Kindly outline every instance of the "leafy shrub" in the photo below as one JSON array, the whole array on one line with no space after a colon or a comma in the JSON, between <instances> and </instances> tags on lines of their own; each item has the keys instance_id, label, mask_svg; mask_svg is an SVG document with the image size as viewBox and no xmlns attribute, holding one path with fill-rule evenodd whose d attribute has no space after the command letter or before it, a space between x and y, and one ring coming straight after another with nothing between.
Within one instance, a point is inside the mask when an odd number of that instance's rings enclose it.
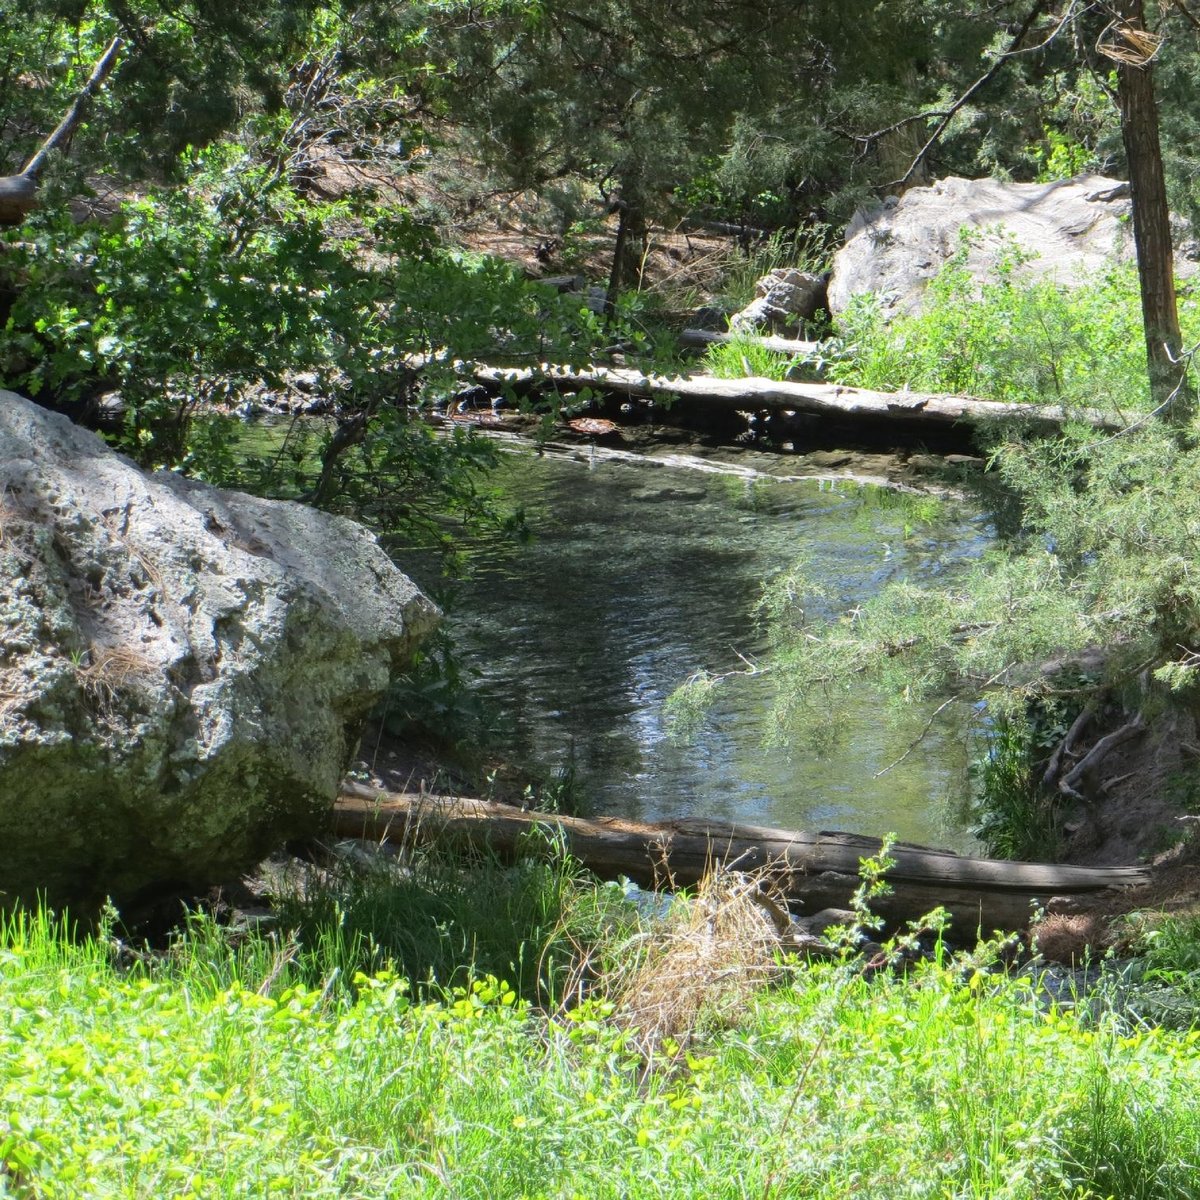
<instances>
[{"instance_id":1,"label":"leafy shrub","mask_svg":"<svg viewBox=\"0 0 1200 1200\"><path fill-rule=\"evenodd\" d=\"M1057 858L1062 837L1061 816L1054 798L1042 788L1039 766L1045 752L1038 746L1034 728L1026 715L1016 713L997 717L983 732L984 751L972 769L974 787L973 808L975 819L972 831L991 856L1018 860L1051 861Z\"/></svg>"},{"instance_id":2,"label":"leafy shrub","mask_svg":"<svg viewBox=\"0 0 1200 1200\"><path fill-rule=\"evenodd\" d=\"M830 367L831 377L840 382L887 391L909 389L972 395L1000 401L1098 407L1137 412L1150 407L1136 267L1117 265L1073 287L1023 277L1021 268L1030 257L1011 246L1003 252L991 278L980 285L966 269L972 238L963 230L961 246L930 284L922 312L886 323L873 299L859 299L839 322L840 353ZM1200 308L1186 293L1180 309L1186 344L1200 336Z\"/></svg>"},{"instance_id":3,"label":"leafy shrub","mask_svg":"<svg viewBox=\"0 0 1200 1200\"><path fill-rule=\"evenodd\" d=\"M446 543L454 536L450 522L497 518L476 483L494 458L492 447L465 431L441 439L411 417L427 390L449 385L454 360L486 355L500 362L549 354L577 360L600 334L594 318L495 260L445 251L403 212L353 197L334 203L311 200L292 187L265 137L261 144L215 146L185 158L188 186L154 189L124 204L112 221L75 224L64 209L48 209L6 237L15 297L0 336L0 376L6 385L67 408L86 407L100 392L118 391L125 413L119 446L145 463L176 466L215 482L339 505L410 541ZM262 388L281 390L300 372L315 375L319 394L338 402L346 431L327 425L317 449L273 461L288 467L286 480L238 460L233 408ZM335 437L354 432L335 456Z\"/></svg>"}]
</instances>

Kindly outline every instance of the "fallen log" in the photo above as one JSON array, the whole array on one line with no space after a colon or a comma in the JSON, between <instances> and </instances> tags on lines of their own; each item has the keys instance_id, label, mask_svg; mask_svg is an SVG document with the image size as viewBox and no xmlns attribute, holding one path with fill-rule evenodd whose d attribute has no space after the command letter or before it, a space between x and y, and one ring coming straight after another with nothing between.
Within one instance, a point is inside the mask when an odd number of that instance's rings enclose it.
<instances>
[{"instance_id":1,"label":"fallen log","mask_svg":"<svg viewBox=\"0 0 1200 1200\"><path fill-rule=\"evenodd\" d=\"M512 856L536 827L562 838L568 853L597 875L610 879L625 875L643 887L683 887L695 885L714 864L723 863L744 870L769 869L788 896L809 915L827 908L845 908L859 883L859 860L879 854L881 839L845 833L804 833L693 818L653 824L613 817L594 820L532 812L502 804L442 796L383 792L347 783L334 808L332 827L336 836L407 844L438 839ZM1098 868L988 860L898 842L890 849L894 865L885 876L893 891L874 906L891 928L919 919L941 905L949 912L953 930L962 937L1027 927L1033 906L1115 901L1123 890L1150 883L1149 867Z\"/></svg>"},{"instance_id":2,"label":"fallen log","mask_svg":"<svg viewBox=\"0 0 1200 1200\"><path fill-rule=\"evenodd\" d=\"M771 235L771 231L749 225L688 217L681 221L679 227L686 232L710 233L754 240L767 240Z\"/></svg>"},{"instance_id":3,"label":"fallen log","mask_svg":"<svg viewBox=\"0 0 1200 1200\"><path fill-rule=\"evenodd\" d=\"M721 379L703 375L680 376L648 375L632 369L598 367L580 370L545 363L535 369L476 366L473 377L484 385L525 389L542 386L586 387L633 396L686 400L735 411L789 411L841 419L870 420L945 430L959 424L1013 422L1047 432L1057 431L1069 422L1088 425L1099 430L1114 431L1121 427L1114 419L1093 409L1073 409L1068 413L1056 406L993 402L965 396L916 392L886 393L834 384L775 381L763 378Z\"/></svg>"}]
</instances>

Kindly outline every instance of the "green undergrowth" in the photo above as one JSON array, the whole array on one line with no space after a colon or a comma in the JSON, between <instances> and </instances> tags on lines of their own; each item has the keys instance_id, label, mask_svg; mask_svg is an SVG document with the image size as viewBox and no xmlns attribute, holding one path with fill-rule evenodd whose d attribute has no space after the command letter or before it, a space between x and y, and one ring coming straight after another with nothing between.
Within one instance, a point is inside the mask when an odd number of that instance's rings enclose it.
<instances>
[{"instance_id":1,"label":"green undergrowth","mask_svg":"<svg viewBox=\"0 0 1200 1200\"><path fill-rule=\"evenodd\" d=\"M603 985L604 971L547 1007L470 957L481 941L449 939L462 956L442 986L415 986L386 952L350 978L344 938L362 913L341 880L329 889L341 898L322 916L314 903L298 924L236 935L196 918L164 955L131 955L106 926L86 937L47 912L15 914L0 928L0 1196L31 1198L148 1197L670 1197L1181 1197L1194 1196L1200 1128L1200 1034L1145 1028L1093 1011L1086 1017L1039 1000L1028 979L998 974L987 951L915 964L906 974L866 977L852 956L810 966L783 958L734 1012L700 1029L684 1050L664 1040L651 1055ZM503 907L501 878L519 895L527 885L492 864L471 920L504 922L531 959L543 954L549 924L536 914ZM615 893L563 865L556 894L611 910ZM393 916L409 908L420 925L415 884L396 893ZM596 963L596 942L579 950ZM468 918L443 911L446 926ZM627 945L628 923L613 936Z\"/></svg>"},{"instance_id":2,"label":"green undergrowth","mask_svg":"<svg viewBox=\"0 0 1200 1200\"><path fill-rule=\"evenodd\" d=\"M959 251L948 261L930 285L920 313L887 320L873 298L858 299L839 320L838 342L827 371L834 381L886 391L911 390L966 394L999 401L1099 408L1120 414L1145 412L1150 406L1136 267L1114 266L1070 288L1051 280L1032 281L1021 269L1031 256L1011 245L982 285L972 277L966 263L974 240L964 229ZM1191 288L1180 289L1180 318L1186 346L1200 339L1200 309Z\"/></svg>"},{"instance_id":3,"label":"green undergrowth","mask_svg":"<svg viewBox=\"0 0 1200 1200\"><path fill-rule=\"evenodd\" d=\"M729 342L711 344L705 352L703 363L706 370L716 378L734 379L754 377L780 381L787 379L801 359L762 346L761 340L752 335L735 335Z\"/></svg>"}]
</instances>

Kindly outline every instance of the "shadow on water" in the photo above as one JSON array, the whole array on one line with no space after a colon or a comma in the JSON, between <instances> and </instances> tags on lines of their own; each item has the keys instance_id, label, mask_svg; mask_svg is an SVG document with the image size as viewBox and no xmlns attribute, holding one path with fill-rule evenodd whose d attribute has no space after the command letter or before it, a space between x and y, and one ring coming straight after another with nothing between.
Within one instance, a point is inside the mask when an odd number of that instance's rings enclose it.
<instances>
[{"instance_id":1,"label":"shadow on water","mask_svg":"<svg viewBox=\"0 0 1200 1200\"><path fill-rule=\"evenodd\" d=\"M477 545L448 622L467 664L480 673L479 692L502 712L514 754L551 769L571 765L589 812L656 820L696 814L792 828L895 832L904 839L966 848L969 835L953 821L966 789L965 744L953 730L936 730L906 760L878 779L873 775L907 750L925 715L897 725L882 718L880 696L866 688L855 695L827 749L818 754L800 729L791 752L763 744L773 696L769 677L737 679L724 688L696 743L678 746L669 739L662 705L673 689L698 666L723 671L766 648L753 614L765 578L789 566L802 550L839 609L855 604L900 574L927 578L980 553L988 538L982 520L952 508L915 534L905 528L904 515L861 486L772 481L599 460L589 464L520 452L506 457L497 485L524 505L535 540L524 547L498 541ZM436 583L434 564L401 555L400 564L426 586Z\"/></svg>"}]
</instances>

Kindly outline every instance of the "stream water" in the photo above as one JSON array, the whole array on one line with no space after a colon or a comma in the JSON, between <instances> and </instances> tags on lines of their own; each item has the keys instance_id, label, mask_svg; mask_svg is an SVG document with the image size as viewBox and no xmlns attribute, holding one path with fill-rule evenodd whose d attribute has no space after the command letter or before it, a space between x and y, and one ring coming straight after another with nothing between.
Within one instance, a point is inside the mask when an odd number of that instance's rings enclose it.
<instances>
[{"instance_id":1,"label":"stream water","mask_svg":"<svg viewBox=\"0 0 1200 1200\"><path fill-rule=\"evenodd\" d=\"M961 810L966 786L966 749L960 732L936 728L899 764L877 775L907 750L924 723L924 711L897 724L886 717L880 695L864 686L817 750L801 727L790 750L764 744L774 687L769 676L734 679L724 686L699 738L682 746L670 740L663 701L696 668L725 671L765 649L753 612L765 578L789 566L802 550L830 594L830 610L844 610L898 576L934 577L982 551L989 535L981 519L948 503L933 523L910 528L910 515L878 489L856 484L758 479L703 470L521 453L507 454L497 485L524 505L534 539L528 546L491 541L473 547L471 575L459 586L448 620L468 665L479 673L478 690L501 714L515 756L533 760L546 770L570 768L587 812L655 820L696 814L789 828L850 830L963 849L970 847ZM428 587L437 585L431 563L399 556L400 565Z\"/></svg>"}]
</instances>

